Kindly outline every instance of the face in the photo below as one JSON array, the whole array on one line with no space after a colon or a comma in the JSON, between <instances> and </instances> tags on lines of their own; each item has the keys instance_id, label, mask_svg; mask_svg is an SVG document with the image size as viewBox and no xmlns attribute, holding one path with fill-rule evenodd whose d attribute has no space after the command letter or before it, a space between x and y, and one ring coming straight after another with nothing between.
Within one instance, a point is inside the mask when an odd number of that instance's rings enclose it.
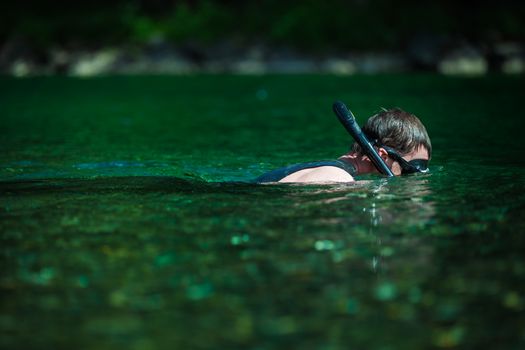
<instances>
[{"instance_id":1,"label":"face","mask_svg":"<svg viewBox=\"0 0 525 350\"><path fill-rule=\"evenodd\" d=\"M380 153L382 153L382 157L395 175L397 176L402 174L402 168L399 161L398 161L384 149L380 149ZM401 158L408 162L412 160L424 160L429 161L429 156L428 151L425 147L421 146L420 147L406 155Z\"/></svg>"}]
</instances>

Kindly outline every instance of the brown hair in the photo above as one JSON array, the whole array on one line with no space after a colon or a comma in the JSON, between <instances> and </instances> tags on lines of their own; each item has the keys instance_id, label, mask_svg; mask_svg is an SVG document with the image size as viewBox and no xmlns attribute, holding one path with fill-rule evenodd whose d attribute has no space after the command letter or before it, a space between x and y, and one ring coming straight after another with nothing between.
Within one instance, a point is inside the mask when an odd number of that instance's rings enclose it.
<instances>
[{"instance_id":1,"label":"brown hair","mask_svg":"<svg viewBox=\"0 0 525 350\"><path fill-rule=\"evenodd\" d=\"M425 127L419 119L414 115L404 111L399 108L394 108L389 110L385 110L369 118L362 129L372 144L375 139L381 145L388 146L396 150L402 155L407 154L422 146L429 152L429 160L432 152L431 142ZM361 153L361 147L355 142L352 147L352 152Z\"/></svg>"}]
</instances>

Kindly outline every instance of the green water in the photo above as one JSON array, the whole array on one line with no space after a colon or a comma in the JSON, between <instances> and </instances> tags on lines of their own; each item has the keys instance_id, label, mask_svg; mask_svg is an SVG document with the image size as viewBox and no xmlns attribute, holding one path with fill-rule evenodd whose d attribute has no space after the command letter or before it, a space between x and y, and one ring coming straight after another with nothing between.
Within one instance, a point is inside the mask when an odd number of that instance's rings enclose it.
<instances>
[{"instance_id":1,"label":"green water","mask_svg":"<svg viewBox=\"0 0 525 350\"><path fill-rule=\"evenodd\" d=\"M430 348L521 349L525 346L525 209L523 77L459 78L403 75L350 77L314 76L235 77L231 76L145 77L112 77L82 80L62 78L0 79L0 344L1 348L164 349L426 349ZM398 106L416 114L426 123L434 148L430 174L389 179L371 175L351 184L305 186L289 185L253 185L248 182L268 170L290 163L338 157L348 149L349 138L330 110L333 100L345 100L361 123L380 108Z\"/></svg>"}]
</instances>

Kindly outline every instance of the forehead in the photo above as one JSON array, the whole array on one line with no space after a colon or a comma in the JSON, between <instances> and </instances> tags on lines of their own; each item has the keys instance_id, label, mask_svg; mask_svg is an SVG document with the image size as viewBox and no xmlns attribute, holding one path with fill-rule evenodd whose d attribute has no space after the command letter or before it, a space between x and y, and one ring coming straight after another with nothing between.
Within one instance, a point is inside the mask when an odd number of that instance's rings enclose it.
<instances>
[{"instance_id":1,"label":"forehead","mask_svg":"<svg viewBox=\"0 0 525 350\"><path fill-rule=\"evenodd\" d=\"M422 159L427 160L429 159L429 155L428 151L424 146L420 146L415 150L411 152L403 157L405 160L409 161L413 159Z\"/></svg>"}]
</instances>

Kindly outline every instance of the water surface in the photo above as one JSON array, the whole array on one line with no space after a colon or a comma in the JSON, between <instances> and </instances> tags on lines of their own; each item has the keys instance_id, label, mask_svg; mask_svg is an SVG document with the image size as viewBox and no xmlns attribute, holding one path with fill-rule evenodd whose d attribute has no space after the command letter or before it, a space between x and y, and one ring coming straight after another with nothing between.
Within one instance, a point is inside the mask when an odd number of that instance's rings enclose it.
<instances>
[{"instance_id":1,"label":"water surface","mask_svg":"<svg viewBox=\"0 0 525 350\"><path fill-rule=\"evenodd\" d=\"M523 124L521 77L450 78L445 76L337 76L266 76L112 77L92 79L45 78L0 80L0 257L1 261L0 344L7 348L23 348L149 349L164 348L349 349L495 348L520 349L525 345L525 238L525 185L522 137ZM417 114L427 126L434 148L430 174L387 179L377 176L362 177L357 183L307 186L289 185L255 185L248 182L268 170L290 163L338 157L348 149L349 139L331 111L333 100L345 100L361 123L380 108L398 106Z\"/></svg>"}]
</instances>

